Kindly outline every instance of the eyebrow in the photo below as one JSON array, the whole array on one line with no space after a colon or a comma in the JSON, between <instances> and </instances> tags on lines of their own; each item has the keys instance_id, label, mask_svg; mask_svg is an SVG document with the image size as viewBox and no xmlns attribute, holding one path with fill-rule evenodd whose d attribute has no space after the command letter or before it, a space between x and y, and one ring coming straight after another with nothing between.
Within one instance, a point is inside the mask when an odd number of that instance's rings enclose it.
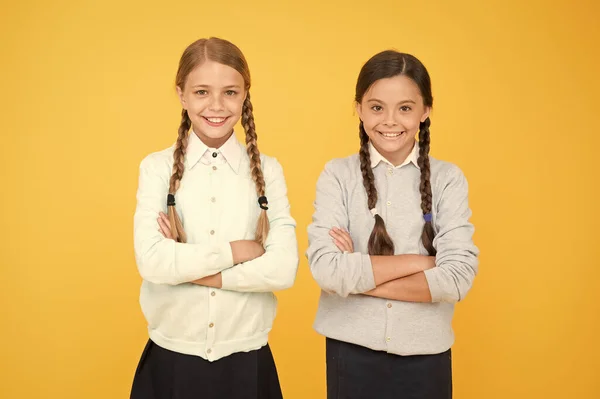
<instances>
[{"instance_id":1,"label":"eyebrow","mask_svg":"<svg viewBox=\"0 0 600 399\"><path fill-rule=\"evenodd\" d=\"M416 102L412 100L404 100L400 102L397 104L402 104L409 103L416 104ZM378 99L374 98L372 99L370 99L366 102L378 102L383 104L386 103Z\"/></svg>"},{"instance_id":2,"label":"eyebrow","mask_svg":"<svg viewBox=\"0 0 600 399\"><path fill-rule=\"evenodd\" d=\"M212 86L203 84L200 84L192 86L192 88L213 88ZM240 88L242 87L238 85L229 85L224 87L223 88L223 89Z\"/></svg>"}]
</instances>

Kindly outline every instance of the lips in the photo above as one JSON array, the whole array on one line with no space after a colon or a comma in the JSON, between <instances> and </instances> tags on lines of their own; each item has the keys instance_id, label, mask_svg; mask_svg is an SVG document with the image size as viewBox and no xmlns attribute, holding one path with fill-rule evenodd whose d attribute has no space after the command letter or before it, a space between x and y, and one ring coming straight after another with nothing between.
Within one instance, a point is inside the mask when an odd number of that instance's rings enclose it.
<instances>
[{"instance_id":1,"label":"lips","mask_svg":"<svg viewBox=\"0 0 600 399\"><path fill-rule=\"evenodd\" d=\"M228 119L230 117L203 117L203 118L208 125L212 127L218 127L223 126Z\"/></svg>"},{"instance_id":2,"label":"lips","mask_svg":"<svg viewBox=\"0 0 600 399\"><path fill-rule=\"evenodd\" d=\"M406 132L384 132L378 131L379 134L384 137L387 138L391 139L399 137Z\"/></svg>"}]
</instances>

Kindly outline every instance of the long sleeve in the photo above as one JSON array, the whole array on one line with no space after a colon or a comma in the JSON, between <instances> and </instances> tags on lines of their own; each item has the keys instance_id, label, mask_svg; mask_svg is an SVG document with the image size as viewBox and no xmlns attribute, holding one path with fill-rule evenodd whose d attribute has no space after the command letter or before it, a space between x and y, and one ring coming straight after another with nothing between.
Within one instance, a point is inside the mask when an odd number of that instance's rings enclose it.
<instances>
[{"instance_id":1,"label":"long sleeve","mask_svg":"<svg viewBox=\"0 0 600 399\"><path fill-rule=\"evenodd\" d=\"M265 253L260 257L233 267L222 272L222 289L244 292L268 292L286 289L292 286L295 280L298 264L298 248L295 230L296 224L290 213L290 206L287 196L287 189L281 165L274 159L265 158L264 170L266 188L265 193L269 202L267 214L269 219L270 229L265 245Z\"/></svg>"},{"instance_id":2,"label":"long sleeve","mask_svg":"<svg viewBox=\"0 0 600 399\"><path fill-rule=\"evenodd\" d=\"M169 166L163 165L164 161L156 156L150 155L141 162L140 167L136 209L134 217L134 247L136 260L139 272L143 279L156 284L166 284L175 285L195 280L206 276L215 274L233 265L233 258L229 242L224 242L213 245L200 244L178 243L171 239L164 238L160 232L157 220L160 212L166 212L166 197L168 192Z\"/></svg>"},{"instance_id":3,"label":"long sleeve","mask_svg":"<svg viewBox=\"0 0 600 399\"><path fill-rule=\"evenodd\" d=\"M345 298L350 294L362 293L375 288L374 280L370 256L356 252L352 253L341 253L334 243L329 233L331 227L348 228L348 217L347 206L344 202L341 181L333 174L332 161L326 165L317 182L316 199L314 204L315 210L311 223L308 228L309 246L307 252L308 260L312 274L317 283L324 291L337 294Z\"/></svg>"},{"instance_id":4,"label":"long sleeve","mask_svg":"<svg viewBox=\"0 0 600 399\"><path fill-rule=\"evenodd\" d=\"M478 257L479 251L472 241L474 226L470 223L471 211L468 204L468 184L465 177L458 167L454 167L448 170L446 185L440 195L435 220L435 225L437 233L433 244L437 251L436 260L436 267L425 271L433 302L447 302L454 303L463 299L471 287L478 270Z\"/></svg>"}]
</instances>

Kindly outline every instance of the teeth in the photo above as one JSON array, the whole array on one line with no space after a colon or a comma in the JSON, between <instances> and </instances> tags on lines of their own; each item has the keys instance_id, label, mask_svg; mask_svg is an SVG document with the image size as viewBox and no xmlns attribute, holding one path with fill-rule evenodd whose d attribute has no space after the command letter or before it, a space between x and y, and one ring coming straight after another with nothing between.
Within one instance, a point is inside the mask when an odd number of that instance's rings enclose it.
<instances>
[{"instance_id":1,"label":"teeth","mask_svg":"<svg viewBox=\"0 0 600 399\"><path fill-rule=\"evenodd\" d=\"M219 123L223 122L226 118L205 118L212 123Z\"/></svg>"},{"instance_id":2,"label":"teeth","mask_svg":"<svg viewBox=\"0 0 600 399\"><path fill-rule=\"evenodd\" d=\"M384 137L388 137L391 138L400 136L403 133L386 133L380 132Z\"/></svg>"}]
</instances>

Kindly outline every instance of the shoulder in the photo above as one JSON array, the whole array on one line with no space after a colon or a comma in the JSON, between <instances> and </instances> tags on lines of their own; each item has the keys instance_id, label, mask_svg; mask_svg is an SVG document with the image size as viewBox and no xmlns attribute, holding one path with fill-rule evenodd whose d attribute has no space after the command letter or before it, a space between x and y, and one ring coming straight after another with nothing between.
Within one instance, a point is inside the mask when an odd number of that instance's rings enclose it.
<instances>
[{"instance_id":1,"label":"shoulder","mask_svg":"<svg viewBox=\"0 0 600 399\"><path fill-rule=\"evenodd\" d=\"M282 166L276 157L271 156L261 153L261 161L263 173L265 177L265 181L276 180L284 178L283 172L283 168Z\"/></svg>"},{"instance_id":2,"label":"shoulder","mask_svg":"<svg viewBox=\"0 0 600 399\"><path fill-rule=\"evenodd\" d=\"M155 152L151 153L144 157L140 163L140 170L149 173L170 176L172 170L173 164L173 156L175 145L173 145L165 149Z\"/></svg>"},{"instance_id":3,"label":"shoulder","mask_svg":"<svg viewBox=\"0 0 600 399\"><path fill-rule=\"evenodd\" d=\"M467 187L467 179L461 168L457 165L451 162L440 160L430 156L431 176L431 183L438 189L443 189L451 185L459 185Z\"/></svg>"},{"instance_id":4,"label":"shoulder","mask_svg":"<svg viewBox=\"0 0 600 399\"><path fill-rule=\"evenodd\" d=\"M360 162L358 154L354 154L347 157L341 158L335 158L327 162L324 167L322 174L322 176L329 176L338 180L343 181L356 179L357 175L360 175Z\"/></svg>"}]
</instances>

